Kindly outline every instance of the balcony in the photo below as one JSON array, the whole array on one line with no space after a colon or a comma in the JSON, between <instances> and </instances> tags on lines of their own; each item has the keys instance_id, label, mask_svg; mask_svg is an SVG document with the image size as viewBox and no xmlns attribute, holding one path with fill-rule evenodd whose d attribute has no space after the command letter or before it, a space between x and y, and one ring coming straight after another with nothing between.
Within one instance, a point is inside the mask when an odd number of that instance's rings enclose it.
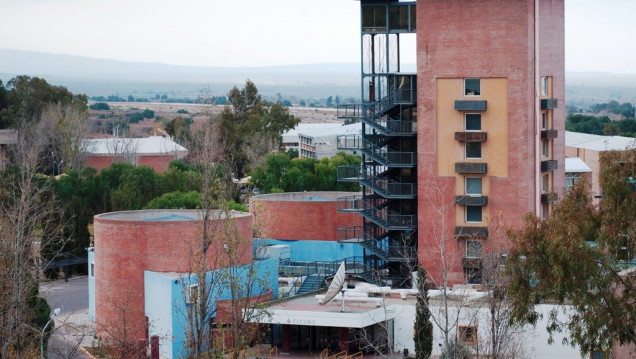
<instances>
[{"instance_id":1,"label":"balcony","mask_svg":"<svg viewBox=\"0 0 636 359\"><path fill-rule=\"evenodd\" d=\"M372 142L364 138L362 140L362 152L366 155L382 165L389 167L401 167L403 168L414 167L416 162L416 152L393 151L385 146L381 147L377 146Z\"/></svg>"},{"instance_id":2,"label":"balcony","mask_svg":"<svg viewBox=\"0 0 636 359\"><path fill-rule=\"evenodd\" d=\"M389 213L388 208L377 208L367 201L358 196L345 196L337 199L337 210L340 212L358 212L364 216L365 218L386 230L409 230L416 227L417 221L416 215L408 215L397 213Z\"/></svg>"},{"instance_id":3,"label":"balcony","mask_svg":"<svg viewBox=\"0 0 636 359\"><path fill-rule=\"evenodd\" d=\"M387 179L382 179L369 173L360 173L360 184L371 189L376 193L386 198L396 198L409 199L414 198L417 194L415 183L408 183L392 181Z\"/></svg>"},{"instance_id":4,"label":"balcony","mask_svg":"<svg viewBox=\"0 0 636 359\"><path fill-rule=\"evenodd\" d=\"M556 130L542 130L541 133L541 139L544 140L554 139L558 137L558 131Z\"/></svg>"},{"instance_id":5,"label":"balcony","mask_svg":"<svg viewBox=\"0 0 636 359\"><path fill-rule=\"evenodd\" d=\"M387 240L376 240L370 235L364 232L361 226L355 226L351 227L346 227L338 228L338 233L337 237L339 242L353 243L357 243L374 255L386 261L395 262L409 262L417 259L417 250L415 247L402 245L387 245Z\"/></svg>"},{"instance_id":6,"label":"balcony","mask_svg":"<svg viewBox=\"0 0 636 359\"><path fill-rule=\"evenodd\" d=\"M543 204L557 202L558 200L558 194L554 193L545 193L541 194L541 203Z\"/></svg>"},{"instance_id":7,"label":"balcony","mask_svg":"<svg viewBox=\"0 0 636 359\"><path fill-rule=\"evenodd\" d=\"M381 133L390 136L411 136L416 134L416 122L412 121L408 121L396 120L390 118L388 115L375 117L365 116L360 118L361 121L377 130Z\"/></svg>"},{"instance_id":8,"label":"balcony","mask_svg":"<svg viewBox=\"0 0 636 359\"><path fill-rule=\"evenodd\" d=\"M460 226L456 226L455 229L455 233L454 233L456 237L464 238L483 237L488 237L488 227L476 227Z\"/></svg>"},{"instance_id":9,"label":"balcony","mask_svg":"<svg viewBox=\"0 0 636 359\"><path fill-rule=\"evenodd\" d=\"M487 140L487 132L455 132L455 140L462 142L486 142Z\"/></svg>"},{"instance_id":10,"label":"balcony","mask_svg":"<svg viewBox=\"0 0 636 359\"><path fill-rule=\"evenodd\" d=\"M544 110L550 110L554 109L558 107L558 99L542 99L541 102L541 109Z\"/></svg>"},{"instance_id":11,"label":"balcony","mask_svg":"<svg viewBox=\"0 0 636 359\"><path fill-rule=\"evenodd\" d=\"M548 172L553 171L558 169L558 161L556 160L544 160L546 161L541 161L541 172Z\"/></svg>"},{"instance_id":12,"label":"balcony","mask_svg":"<svg viewBox=\"0 0 636 359\"><path fill-rule=\"evenodd\" d=\"M465 268L469 268L478 269L482 268L482 259L480 258L465 257L463 258L462 259L462 267Z\"/></svg>"},{"instance_id":13,"label":"balcony","mask_svg":"<svg viewBox=\"0 0 636 359\"><path fill-rule=\"evenodd\" d=\"M477 196L462 195L458 196L455 196L455 204L461 205L480 206L486 206L488 203L488 197L486 196Z\"/></svg>"},{"instance_id":14,"label":"balcony","mask_svg":"<svg viewBox=\"0 0 636 359\"><path fill-rule=\"evenodd\" d=\"M360 182L360 175L361 167L356 165L351 165L347 166L337 166L337 181L342 182Z\"/></svg>"},{"instance_id":15,"label":"balcony","mask_svg":"<svg viewBox=\"0 0 636 359\"><path fill-rule=\"evenodd\" d=\"M455 172L462 174L487 174L487 163L460 162L456 162L455 165Z\"/></svg>"},{"instance_id":16,"label":"balcony","mask_svg":"<svg viewBox=\"0 0 636 359\"><path fill-rule=\"evenodd\" d=\"M486 111L487 109L487 102L484 100L456 100L455 103L455 110L460 111Z\"/></svg>"},{"instance_id":17,"label":"balcony","mask_svg":"<svg viewBox=\"0 0 636 359\"><path fill-rule=\"evenodd\" d=\"M362 146L362 135L358 134L351 134L347 135L341 135L337 136L337 150L349 150L354 151L359 150Z\"/></svg>"},{"instance_id":18,"label":"balcony","mask_svg":"<svg viewBox=\"0 0 636 359\"><path fill-rule=\"evenodd\" d=\"M337 117L340 119L347 119L358 118L362 116L362 104L341 104L343 105L338 105L337 110Z\"/></svg>"}]
</instances>

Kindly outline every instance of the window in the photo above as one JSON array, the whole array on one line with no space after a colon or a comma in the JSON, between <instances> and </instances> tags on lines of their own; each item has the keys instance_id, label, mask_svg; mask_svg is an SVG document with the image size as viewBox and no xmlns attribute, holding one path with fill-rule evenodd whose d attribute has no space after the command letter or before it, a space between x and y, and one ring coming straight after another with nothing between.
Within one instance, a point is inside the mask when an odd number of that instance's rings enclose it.
<instances>
[{"instance_id":1,"label":"window","mask_svg":"<svg viewBox=\"0 0 636 359\"><path fill-rule=\"evenodd\" d=\"M90 265L90 275L93 279L95 277L94 270L95 270L95 266L94 262L91 262Z\"/></svg>"},{"instance_id":2,"label":"window","mask_svg":"<svg viewBox=\"0 0 636 359\"><path fill-rule=\"evenodd\" d=\"M547 128L547 112L543 111L545 112L542 112L542 121L541 126L542 124L542 130L546 130Z\"/></svg>"},{"instance_id":3,"label":"window","mask_svg":"<svg viewBox=\"0 0 636 359\"><path fill-rule=\"evenodd\" d=\"M566 172L565 175L565 187L568 188L579 182L583 180L583 174L579 172Z\"/></svg>"},{"instance_id":4,"label":"window","mask_svg":"<svg viewBox=\"0 0 636 359\"><path fill-rule=\"evenodd\" d=\"M595 350L590 353L590 359L607 359L610 357L608 351L601 351Z\"/></svg>"},{"instance_id":5,"label":"window","mask_svg":"<svg viewBox=\"0 0 636 359\"><path fill-rule=\"evenodd\" d=\"M542 206L541 217L542 219L546 219L549 214L549 207L548 203L543 203Z\"/></svg>"},{"instance_id":6,"label":"window","mask_svg":"<svg viewBox=\"0 0 636 359\"><path fill-rule=\"evenodd\" d=\"M548 147L548 141L546 140L542 140L542 157L548 157L548 152L549 154Z\"/></svg>"},{"instance_id":7,"label":"window","mask_svg":"<svg viewBox=\"0 0 636 359\"><path fill-rule=\"evenodd\" d=\"M481 131L481 114L466 114L465 117L465 130L468 131Z\"/></svg>"},{"instance_id":8,"label":"window","mask_svg":"<svg viewBox=\"0 0 636 359\"><path fill-rule=\"evenodd\" d=\"M481 158L481 142L466 142L465 145L465 157L468 158L474 158L478 159Z\"/></svg>"},{"instance_id":9,"label":"window","mask_svg":"<svg viewBox=\"0 0 636 359\"><path fill-rule=\"evenodd\" d=\"M196 285L190 285L187 287L186 296L185 300L187 304L193 304L197 302L198 300L198 285L194 284Z\"/></svg>"},{"instance_id":10,"label":"window","mask_svg":"<svg viewBox=\"0 0 636 359\"><path fill-rule=\"evenodd\" d=\"M482 207L480 206L473 206L467 205L466 208L466 222L482 222Z\"/></svg>"},{"instance_id":11,"label":"window","mask_svg":"<svg viewBox=\"0 0 636 359\"><path fill-rule=\"evenodd\" d=\"M477 327L475 326L471 326L459 325L458 328L458 338L460 342L467 344L476 344L477 342Z\"/></svg>"},{"instance_id":12,"label":"window","mask_svg":"<svg viewBox=\"0 0 636 359\"><path fill-rule=\"evenodd\" d=\"M465 96L480 96L480 79L468 78L470 79L464 79L464 92Z\"/></svg>"},{"instance_id":13,"label":"window","mask_svg":"<svg viewBox=\"0 0 636 359\"><path fill-rule=\"evenodd\" d=\"M480 240L467 240L466 243L466 258L481 258L482 254L482 241Z\"/></svg>"},{"instance_id":14,"label":"window","mask_svg":"<svg viewBox=\"0 0 636 359\"><path fill-rule=\"evenodd\" d=\"M542 193L547 193L549 188L549 179L547 174L546 174L542 176Z\"/></svg>"},{"instance_id":15,"label":"window","mask_svg":"<svg viewBox=\"0 0 636 359\"><path fill-rule=\"evenodd\" d=\"M541 77L541 94L544 95L548 95L548 77Z\"/></svg>"},{"instance_id":16,"label":"window","mask_svg":"<svg viewBox=\"0 0 636 359\"><path fill-rule=\"evenodd\" d=\"M467 284L482 284L482 272L481 268L464 268L465 279Z\"/></svg>"},{"instance_id":17,"label":"window","mask_svg":"<svg viewBox=\"0 0 636 359\"><path fill-rule=\"evenodd\" d=\"M466 187L465 189L465 193L469 195L481 195L482 193L482 178L480 177L467 177L465 183Z\"/></svg>"}]
</instances>

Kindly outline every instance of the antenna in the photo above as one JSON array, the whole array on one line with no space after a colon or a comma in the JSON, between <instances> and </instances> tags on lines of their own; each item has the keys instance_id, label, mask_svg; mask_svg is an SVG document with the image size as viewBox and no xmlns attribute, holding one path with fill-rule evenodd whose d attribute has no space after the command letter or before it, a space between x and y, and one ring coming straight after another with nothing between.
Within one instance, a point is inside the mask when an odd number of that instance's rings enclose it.
<instances>
[{"instance_id":1,"label":"antenna","mask_svg":"<svg viewBox=\"0 0 636 359\"><path fill-rule=\"evenodd\" d=\"M344 306L344 292L343 287L345 283L345 262L343 261L340 266L335 275L323 300L319 305L324 305L331 301L342 289L343 292L343 308Z\"/></svg>"}]
</instances>

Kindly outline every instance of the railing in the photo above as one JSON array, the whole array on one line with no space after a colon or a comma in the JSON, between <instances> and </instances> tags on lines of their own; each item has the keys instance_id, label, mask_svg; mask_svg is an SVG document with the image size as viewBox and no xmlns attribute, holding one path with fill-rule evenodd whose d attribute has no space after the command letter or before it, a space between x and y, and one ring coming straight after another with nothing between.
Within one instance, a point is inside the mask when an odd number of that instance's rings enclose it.
<instances>
[{"instance_id":1,"label":"railing","mask_svg":"<svg viewBox=\"0 0 636 359\"><path fill-rule=\"evenodd\" d=\"M363 104L343 104L337 106L337 117L345 119L362 117L362 112Z\"/></svg>"},{"instance_id":2,"label":"railing","mask_svg":"<svg viewBox=\"0 0 636 359\"><path fill-rule=\"evenodd\" d=\"M346 358L348 354L348 352L346 351L342 351L340 352L327 357L329 359Z\"/></svg>"},{"instance_id":3,"label":"railing","mask_svg":"<svg viewBox=\"0 0 636 359\"><path fill-rule=\"evenodd\" d=\"M414 167L416 160L416 153L414 152L393 151L385 147L378 147L372 142L364 138L362 140L362 150L364 154L372 158L377 162L389 167Z\"/></svg>"},{"instance_id":4,"label":"railing","mask_svg":"<svg viewBox=\"0 0 636 359\"><path fill-rule=\"evenodd\" d=\"M374 117L383 113L387 110L398 104L415 104L416 100L416 91L413 89L395 89L385 97L375 103L375 107L373 112L375 116Z\"/></svg>"},{"instance_id":5,"label":"railing","mask_svg":"<svg viewBox=\"0 0 636 359\"><path fill-rule=\"evenodd\" d=\"M349 134L345 135L337 135L337 150L359 150L362 146L362 135L358 134Z\"/></svg>"},{"instance_id":6,"label":"railing","mask_svg":"<svg viewBox=\"0 0 636 359\"><path fill-rule=\"evenodd\" d=\"M349 196L341 197L337 198L337 211L344 212L355 212L364 210L363 202L361 196L357 196Z\"/></svg>"},{"instance_id":7,"label":"railing","mask_svg":"<svg viewBox=\"0 0 636 359\"><path fill-rule=\"evenodd\" d=\"M387 198L413 198L416 194L416 187L414 183L406 183L391 181L385 179L381 179L366 172L361 172L359 176L359 180L361 184L372 189L375 192Z\"/></svg>"},{"instance_id":8,"label":"railing","mask_svg":"<svg viewBox=\"0 0 636 359\"><path fill-rule=\"evenodd\" d=\"M275 346L271 348L269 352L269 358L272 359L272 353L274 350L275 355L274 358L278 358L278 350L277 346Z\"/></svg>"},{"instance_id":9,"label":"railing","mask_svg":"<svg viewBox=\"0 0 636 359\"><path fill-rule=\"evenodd\" d=\"M417 249L411 246L401 245L388 245L386 240L376 240L369 234L364 232L360 226L355 226L351 227L346 227L338 228L338 241L354 241L362 246L378 257L386 261L393 262L405 262L412 261L417 258Z\"/></svg>"},{"instance_id":10,"label":"railing","mask_svg":"<svg viewBox=\"0 0 636 359\"><path fill-rule=\"evenodd\" d=\"M337 181L346 182L357 182L360 180L361 172L361 167L358 165L349 165L345 166L337 166Z\"/></svg>"},{"instance_id":11,"label":"railing","mask_svg":"<svg viewBox=\"0 0 636 359\"><path fill-rule=\"evenodd\" d=\"M363 359L363 353L364 352L360 351L359 352L352 354L346 357L346 359Z\"/></svg>"}]
</instances>

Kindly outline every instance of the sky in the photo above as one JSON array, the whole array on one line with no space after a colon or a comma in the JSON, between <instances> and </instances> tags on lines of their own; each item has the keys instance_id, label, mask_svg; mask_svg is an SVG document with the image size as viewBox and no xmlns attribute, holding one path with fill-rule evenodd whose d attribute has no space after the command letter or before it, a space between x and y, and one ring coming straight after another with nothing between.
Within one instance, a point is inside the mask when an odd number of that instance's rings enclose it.
<instances>
[{"instance_id":1,"label":"sky","mask_svg":"<svg viewBox=\"0 0 636 359\"><path fill-rule=\"evenodd\" d=\"M124 61L133 61L197 66L228 67L263 66L326 63L356 63L360 61L359 27L359 1L350 0L120 0L0 0L0 48L75 55ZM566 70L624 73L636 73L636 46L633 40L636 35L636 0L565 0Z\"/></svg>"}]
</instances>

